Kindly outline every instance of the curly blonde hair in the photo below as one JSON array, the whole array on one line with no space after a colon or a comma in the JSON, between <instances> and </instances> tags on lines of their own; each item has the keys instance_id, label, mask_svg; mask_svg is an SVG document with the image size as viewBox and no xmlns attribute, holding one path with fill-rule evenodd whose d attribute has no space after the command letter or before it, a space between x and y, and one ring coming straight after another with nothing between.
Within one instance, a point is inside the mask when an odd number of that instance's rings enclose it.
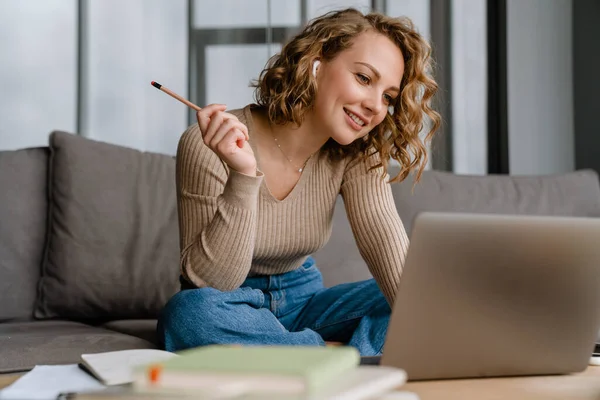
<instances>
[{"instance_id":1,"label":"curly blonde hair","mask_svg":"<svg viewBox=\"0 0 600 400\"><path fill-rule=\"evenodd\" d=\"M400 84L400 94L393 105L393 114L387 113L385 119L362 140L357 140L345 147L330 139L323 148L330 160L338 160L349 157L360 161L379 153L380 161L373 168L383 167L384 177L387 172L390 157L400 164L401 170L390 182L403 181L413 169L417 169L416 183L419 179L428 161L427 146L440 124L440 115L431 108L430 103L439 86L428 74L431 68L431 47L416 30L409 18L394 18L377 13L364 14L353 8L343 10L330 12L309 22L307 26L287 43L279 54L271 58L254 84L255 90L255 99L258 105L266 108L271 123L278 124L293 123L299 126L303 120L305 113L313 107L317 86L310 69L317 58L329 62L341 52L351 47L355 38L366 31L374 31L387 37L399 47L404 58L405 66L404 75ZM418 136L425 126L427 116L431 122L428 131L423 140Z\"/></svg>"}]
</instances>

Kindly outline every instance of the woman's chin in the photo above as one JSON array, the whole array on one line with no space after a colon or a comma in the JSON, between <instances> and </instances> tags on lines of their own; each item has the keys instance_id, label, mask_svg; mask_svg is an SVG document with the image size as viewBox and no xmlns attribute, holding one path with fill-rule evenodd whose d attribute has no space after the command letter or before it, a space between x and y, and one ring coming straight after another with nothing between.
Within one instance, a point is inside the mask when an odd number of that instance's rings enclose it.
<instances>
[{"instance_id":1,"label":"woman's chin","mask_svg":"<svg viewBox=\"0 0 600 400\"><path fill-rule=\"evenodd\" d=\"M356 136L344 135L338 135L340 136L332 137L332 138L335 142L342 146L346 146L352 144L357 138Z\"/></svg>"}]
</instances>

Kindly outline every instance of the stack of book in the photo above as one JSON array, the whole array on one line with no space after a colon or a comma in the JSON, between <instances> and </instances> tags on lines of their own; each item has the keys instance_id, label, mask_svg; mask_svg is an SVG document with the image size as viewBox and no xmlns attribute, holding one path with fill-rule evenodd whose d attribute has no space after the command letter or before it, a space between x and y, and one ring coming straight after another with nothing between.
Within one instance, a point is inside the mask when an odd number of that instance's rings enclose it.
<instances>
[{"instance_id":1,"label":"stack of book","mask_svg":"<svg viewBox=\"0 0 600 400\"><path fill-rule=\"evenodd\" d=\"M391 390L405 382L406 376L403 370L379 367L359 367L360 355L354 347L255 346L242 347L232 346L207 346L180 352L178 357L136 369L134 373L133 386L135 391L171 393L192 393L202 398L235 399L263 399L272 398L299 399L314 398L365 399Z\"/></svg>"},{"instance_id":2,"label":"stack of book","mask_svg":"<svg viewBox=\"0 0 600 400\"><path fill-rule=\"evenodd\" d=\"M130 394L175 398L188 396L200 399L268 400L273 399L319 399L356 400L376 398L398 388L406 382L406 373L401 369L377 366L360 366L360 355L355 348L347 346L332 347L286 346L231 346L213 345L179 352L175 355L157 357L154 362L140 363L140 354L128 374L121 374L121 378L114 376L111 381L120 383L126 381L131 383ZM87 356L86 368L97 376L102 375L97 354L96 358ZM108 383L105 371L103 380Z\"/></svg>"}]
</instances>

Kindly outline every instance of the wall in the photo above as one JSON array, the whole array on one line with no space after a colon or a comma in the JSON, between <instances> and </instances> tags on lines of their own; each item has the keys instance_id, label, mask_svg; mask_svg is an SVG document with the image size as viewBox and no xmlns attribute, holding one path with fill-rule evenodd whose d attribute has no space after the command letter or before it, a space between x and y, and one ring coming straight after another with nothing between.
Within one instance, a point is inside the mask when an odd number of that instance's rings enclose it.
<instances>
[{"instance_id":1,"label":"wall","mask_svg":"<svg viewBox=\"0 0 600 400\"><path fill-rule=\"evenodd\" d=\"M187 125L186 108L163 93L150 86L150 81L155 80L185 95L188 80L187 73L187 0L127 0L78 1L72 0L47 0L43 1L1 0L0 5L0 53L3 57L0 67L0 150L48 145L48 134L53 130L64 130L98 140L150 151L174 154L179 137ZM78 36L80 26L82 35Z\"/></svg>"},{"instance_id":2,"label":"wall","mask_svg":"<svg viewBox=\"0 0 600 400\"><path fill-rule=\"evenodd\" d=\"M452 128L453 172L460 174L486 175L487 171L487 40L486 2L482 0L453 0L452 5L452 44L451 48L452 54Z\"/></svg>"},{"instance_id":3,"label":"wall","mask_svg":"<svg viewBox=\"0 0 600 400\"><path fill-rule=\"evenodd\" d=\"M159 0L85 0L83 11L83 51L82 57L81 129L80 134L90 138L147 151L175 154L178 140L187 125L186 116L188 108L151 86L150 82L154 80L179 93L186 95L187 80L187 55L188 51L187 36L187 2L183 0L170 0L166 2Z\"/></svg>"},{"instance_id":4,"label":"wall","mask_svg":"<svg viewBox=\"0 0 600 400\"><path fill-rule=\"evenodd\" d=\"M257 77L269 56L279 49L279 43L231 43L225 40L205 46L202 51L207 63L200 68L194 59L194 49L188 49L188 21L193 32L223 30L230 33L265 31L269 25L293 31L299 29L304 21L330 10L350 6L369 11L372 0L255 0L249 9L246 0L192 1L192 15L188 15L188 0L129 0L125 2L114 0L48 0L32 6L27 0L1 0L0 5L0 52L4 57L0 67L0 79L3 89L0 99L0 150L47 145L49 131L60 129L98 140L143 150L174 154L178 139L188 123L193 122L186 107L150 86L150 81L155 80L184 96L193 98L193 89L197 83L204 93L202 105L211 102L224 102L235 108L253 101L249 81ZM381 7L386 4L389 15L409 15L426 37L430 37L429 1L413 0L396 0L378 3Z\"/></svg>"},{"instance_id":5,"label":"wall","mask_svg":"<svg viewBox=\"0 0 600 400\"><path fill-rule=\"evenodd\" d=\"M574 145L573 77L572 60L572 0L507 0L507 47L508 95L509 161L511 174L547 174L571 171L575 168Z\"/></svg>"},{"instance_id":6,"label":"wall","mask_svg":"<svg viewBox=\"0 0 600 400\"><path fill-rule=\"evenodd\" d=\"M32 6L29 1L13 0L1 0L0 5L0 53L3 57L0 66L0 150L10 150L24 147L45 146L48 142L48 135L54 128L74 132L76 125L77 60L76 45L77 23L76 0L48 0L37 2Z\"/></svg>"}]
</instances>

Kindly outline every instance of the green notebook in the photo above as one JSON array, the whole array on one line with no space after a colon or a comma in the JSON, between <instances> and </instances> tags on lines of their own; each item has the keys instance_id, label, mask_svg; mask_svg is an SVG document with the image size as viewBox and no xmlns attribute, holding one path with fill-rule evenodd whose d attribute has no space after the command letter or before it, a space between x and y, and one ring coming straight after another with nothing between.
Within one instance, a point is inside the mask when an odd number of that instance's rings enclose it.
<instances>
[{"instance_id":1,"label":"green notebook","mask_svg":"<svg viewBox=\"0 0 600 400\"><path fill-rule=\"evenodd\" d=\"M300 346L251 346L241 347L212 345L179 352L180 356L136 370L134 374L134 387L140 389L158 389L171 391L222 392L226 394L253 393L261 392L268 393L279 393L287 395L309 394L317 391L333 379L357 367L360 361L360 354L355 348L347 346L332 347Z\"/></svg>"}]
</instances>

